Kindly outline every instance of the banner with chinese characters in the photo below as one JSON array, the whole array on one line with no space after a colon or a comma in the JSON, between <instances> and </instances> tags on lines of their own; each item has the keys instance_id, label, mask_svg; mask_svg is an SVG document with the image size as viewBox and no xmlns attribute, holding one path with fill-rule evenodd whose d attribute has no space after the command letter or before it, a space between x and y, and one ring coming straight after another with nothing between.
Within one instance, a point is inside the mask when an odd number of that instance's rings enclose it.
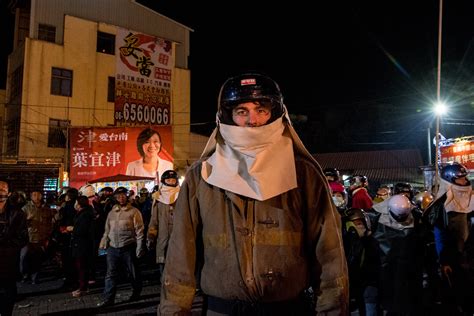
<instances>
[{"instance_id":1,"label":"banner with chinese characters","mask_svg":"<svg viewBox=\"0 0 474 316\"><path fill-rule=\"evenodd\" d=\"M114 113L115 125L122 123L129 125L141 125L145 124L162 125L170 125L171 85L171 79L174 62L172 51L172 42L167 40L118 27L116 38L116 64L115 97L115 109Z\"/></svg>"},{"instance_id":2,"label":"banner with chinese characters","mask_svg":"<svg viewBox=\"0 0 474 316\"><path fill-rule=\"evenodd\" d=\"M470 136L468 137L464 137L444 140L440 142L440 157L442 163L455 162L461 163L467 167L471 172L474 171L474 136Z\"/></svg>"},{"instance_id":3,"label":"banner with chinese characters","mask_svg":"<svg viewBox=\"0 0 474 316\"><path fill-rule=\"evenodd\" d=\"M104 177L113 176L118 174L148 177L156 177L155 182L158 183L163 169L173 169L172 161L173 147L171 126L161 126L145 127L94 127L70 128L70 185L77 188L89 181Z\"/></svg>"}]
</instances>

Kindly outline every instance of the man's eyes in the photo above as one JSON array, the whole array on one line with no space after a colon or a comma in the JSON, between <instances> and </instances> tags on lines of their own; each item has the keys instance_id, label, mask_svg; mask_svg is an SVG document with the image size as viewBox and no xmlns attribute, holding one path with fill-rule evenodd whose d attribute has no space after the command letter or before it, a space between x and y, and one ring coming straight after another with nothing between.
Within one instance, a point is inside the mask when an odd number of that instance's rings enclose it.
<instances>
[{"instance_id":1,"label":"man's eyes","mask_svg":"<svg viewBox=\"0 0 474 316\"><path fill-rule=\"evenodd\" d=\"M243 116L248 114L248 111L242 110L236 110L235 113L236 114L234 115Z\"/></svg>"},{"instance_id":2,"label":"man's eyes","mask_svg":"<svg viewBox=\"0 0 474 316\"><path fill-rule=\"evenodd\" d=\"M241 116L245 116L249 115L249 111L241 109L238 109L234 111L234 115ZM260 115L266 115L270 113L270 110L266 109L267 108L263 108L261 109L257 109L256 112Z\"/></svg>"}]
</instances>

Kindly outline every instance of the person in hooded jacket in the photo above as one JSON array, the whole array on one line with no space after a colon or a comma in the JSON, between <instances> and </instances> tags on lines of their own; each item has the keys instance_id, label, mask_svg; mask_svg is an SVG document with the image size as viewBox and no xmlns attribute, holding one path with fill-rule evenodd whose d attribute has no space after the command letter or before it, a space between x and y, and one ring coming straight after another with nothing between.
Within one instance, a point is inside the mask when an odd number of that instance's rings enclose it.
<instances>
[{"instance_id":1,"label":"person in hooded jacket","mask_svg":"<svg viewBox=\"0 0 474 316\"><path fill-rule=\"evenodd\" d=\"M378 242L380 266L378 293L378 300L385 315L418 315L421 310L422 287L424 243L423 228L418 213L413 212L414 206L404 194L398 194L385 201L374 205L374 212L370 212L373 238Z\"/></svg>"},{"instance_id":2,"label":"person in hooded jacket","mask_svg":"<svg viewBox=\"0 0 474 316\"><path fill-rule=\"evenodd\" d=\"M380 266L377 241L372 237L371 222L368 214L361 209L356 209L352 208L345 210L342 214L342 223L344 247L349 273L350 297L350 308L351 312L358 310L359 315L376 316L379 312L377 292L379 280L379 274Z\"/></svg>"},{"instance_id":3,"label":"person in hooded jacket","mask_svg":"<svg viewBox=\"0 0 474 316\"><path fill-rule=\"evenodd\" d=\"M466 242L469 236L470 226L470 220L474 206L473 191L468 177L468 171L465 166L456 162L442 166L440 173L441 177L440 184L435 200L425 212L425 216L434 227L434 237L442 276L444 283L442 287L442 300L449 312L460 312L472 315L473 311L472 301L474 297L472 293L474 289L472 285L473 279L470 269L466 249Z\"/></svg>"},{"instance_id":4,"label":"person in hooded jacket","mask_svg":"<svg viewBox=\"0 0 474 316\"><path fill-rule=\"evenodd\" d=\"M159 315L190 314L196 287L195 268L200 276L200 286L207 299L207 315L309 315L329 313L346 315L348 303L348 285L347 268L342 245L340 217L332 202L327 182L319 165L304 147L290 123L279 87L271 78L261 74L250 73L229 78L221 88L218 100L217 127L212 134L200 160L189 168L179 194L174 214L173 231L170 238L162 282ZM315 294L313 306L302 298L309 287ZM202 265L196 261L202 258Z\"/></svg>"},{"instance_id":5,"label":"person in hooded jacket","mask_svg":"<svg viewBox=\"0 0 474 316\"><path fill-rule=\"evenodd\" d=\"M161 185L158 191L154 193L151 219L148 231L147 240L147 247L150 251L156 246L156 263L159 265L160 275L162 275L170 236L173 228L173 216L175 207L175 203L178 197L180 187L179 186L178 176L175 170L166 170L161 177Z\"/></svg>"}]
</instances>

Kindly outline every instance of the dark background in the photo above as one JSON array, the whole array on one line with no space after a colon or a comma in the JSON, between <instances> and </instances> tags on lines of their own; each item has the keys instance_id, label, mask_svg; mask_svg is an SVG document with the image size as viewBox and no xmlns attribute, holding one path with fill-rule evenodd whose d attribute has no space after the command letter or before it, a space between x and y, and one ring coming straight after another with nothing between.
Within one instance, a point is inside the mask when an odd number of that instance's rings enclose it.
<instances>
[{"instance_id":1,"label":"dark background","mask_svg":"<svg viewBox=\"0 0 474 316\"><path fill-rule=\"evenodd\" d=\"M256 70L267 74L278 82L285 98L285 102L293 118L295 126L311 152L326 152L418 148L427 159L427 128L431 125L431 137L434 136L434 118L431 111L432 104L436 99L436 85L439 0L404 1L337 1L327 2L295 1L278 3L266 1L226 1L216 2L141 0L140 2L181 23L192 28L190 57L192 130L206 135L214 126L217 97L220 86L227 77L246 71ZM472 42L474 31L474 2L466 0L444 1L442 63L442 97L450 105L450 113L441 120L441 133L447 137L473 135L474 73ZM2 54L0 58L0 87L5 87L6 53L11 51L12 37L6 32L13 22L13 16L3 13L1 20ZM5 1L2 1L2 11L6 11Z\"/></svg>"}]
</instances>

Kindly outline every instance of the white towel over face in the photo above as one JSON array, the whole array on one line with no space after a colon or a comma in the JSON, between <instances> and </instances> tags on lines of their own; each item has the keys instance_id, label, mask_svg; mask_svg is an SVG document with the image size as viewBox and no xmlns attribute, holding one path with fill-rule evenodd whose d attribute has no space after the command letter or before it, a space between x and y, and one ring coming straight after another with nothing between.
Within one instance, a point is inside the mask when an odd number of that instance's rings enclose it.
<instances>
[{"instance_id":1,"label":"white towel over face","mask_svg":"<svg viewBox=\"0 0 474 316\"><path fill-rule=\"evenodd\" d=\"M203 163L201 173L204 180L208 183L231 192L262 201L273 197L297 187L296 173L292 137L282 117L269 124L258 127L243 127L221 124L218 128L214 153Z\"/></svg>"}]
</instances>

